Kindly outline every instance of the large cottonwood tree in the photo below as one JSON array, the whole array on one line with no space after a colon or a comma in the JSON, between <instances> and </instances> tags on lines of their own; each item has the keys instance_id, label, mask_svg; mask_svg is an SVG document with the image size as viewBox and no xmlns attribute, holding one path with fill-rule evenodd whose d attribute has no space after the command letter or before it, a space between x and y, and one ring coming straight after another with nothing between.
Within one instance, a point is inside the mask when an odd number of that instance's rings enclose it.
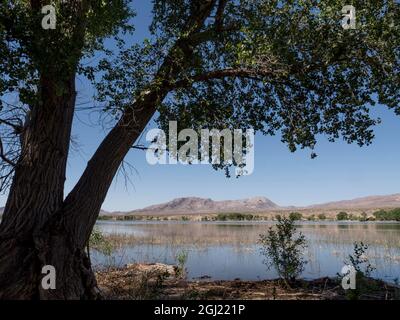
<instances>
[{"instance_id":1,"label":"large cottonwood tree","mask_svg":"<svg viewBox=\"0 0 400 320\"><path fill-rule=\"evenodd\" d=\"M127 45L133 35L134 15L127 0L84 0L54 1L57 15L56 29L43 30L41 8L50 2L42 0L1 1L0 12L0 126L1 134L0 147L2 187L8 189L8 198L0 227L0 298L37 299L81 299L98 297L95 278L84 250L109 187L124 158L152 118L156 116L161 127L166 127L168 120L178 120L179 126L198 130L202 128L253 128L265 134L279 134L292 152L298 147L314 149L318 136L325 135L333 141L339 138L362 145L370 143L373 138L372 127L378 122L369 115L369 109L377 102L399 112L399 4L395 1L351 1L357 10L357 29L344 30L341 26L343 1L258 0L153 0L153 21L150 27L152 37L141 44ZM64 196L64 186L76 100L75 80L78 75L88 77L96 90L96 105L116 118L115 123L89 161L81 177L70 193ZM57 271L56 290L44 290L41 286L43 265L53 265Z\"/></svg>"}]
</instances>

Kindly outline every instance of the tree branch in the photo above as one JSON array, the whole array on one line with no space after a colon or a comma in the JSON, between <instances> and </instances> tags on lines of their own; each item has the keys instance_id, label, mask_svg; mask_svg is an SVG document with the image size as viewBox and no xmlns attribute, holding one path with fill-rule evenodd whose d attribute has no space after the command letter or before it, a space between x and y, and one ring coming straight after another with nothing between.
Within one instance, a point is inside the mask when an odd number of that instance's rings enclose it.
<instances>
[{"instance_id":1,"label":"tree branch","mask_svg":"<svg viewBox=\"0 0 400 320\"><path fill-rule=\"evenodd\" d=\"M225 68L227 69L216 70L201 74L200 74L177 81L174 86L175 88L184 87L196 82L202 82L211 80L216 79L222 79L228 77L237 77L248 78L256 80L262 80L268 77L275 76L279 73L282 73L286 71L280 70L261 69L245 68Z\"/></svg>"},{"instance_id":2,"label":"tree branch","mask_svg":"<svg viewBox=\"0 0 400 320\"><path fill-rule=\"evenodd\" d=\"M66 219L65 224L73 235L77 245L82 247L86 244L96 220L105 197L115 175L123 160L148 123L155 113L158 105L173 88L173 81L185 66L175 60L177 51L184 51L181 46L185 44L182 39L177 41L168 54L153 81L148 87L143 90L130 107L126 109L118 122L102 142L92 157L78 182L64 200L63 213ZM187 38L202 29L217 0L203 0L199 11L188 18L187 24L182 33Z\"/></svg>"},{"instance_id":3,"label":"tree branch","mask_svg":"<svg viewBox=\"0 0 400 320\"><path fill-rule=\"evenodd\" d=\"M21 125L15 124L7 120L1 119L0 120L0 124L2 123L9 126L13 128L16 134L20 134L22 132L23 126ZM21 120L19 119L18 119L19 121Z\"/></svg>"},{"instance_id":4,"label":"tree branch","mask_svg":"<svg viewBox=\"0 0 400 320\"><path fill-rule=\"evenodd\" d=\"M0 159L1 159L5 162L13 167L17 166L16 165L14 162L7 158L7 157L4 153L3 143L2 142L1 137L0 139Z\"/></svg>"},{"instance_id":5,"label":"tree branch","mask_svg":"<svg viewBox=\"0 0 400 320\"><path fill-rule=\"evenodd\" d=\"M223 18L225 9L227 4L229 0L219 0L216 16L215 21L215 28L217 31L221 31L223 26Z\"/></svg>"}]
</instances>

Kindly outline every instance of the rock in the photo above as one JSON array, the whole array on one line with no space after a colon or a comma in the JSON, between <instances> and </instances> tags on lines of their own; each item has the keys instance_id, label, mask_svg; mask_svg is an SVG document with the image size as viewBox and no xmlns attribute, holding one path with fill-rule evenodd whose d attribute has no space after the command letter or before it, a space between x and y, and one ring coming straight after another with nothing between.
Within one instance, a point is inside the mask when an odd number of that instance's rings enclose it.
<instances>
[{"instance_id":1,"label":"rock","mask_svg":"<svg viewBox=\"0 0 400 320\"><path fill-rule=\"evenodd\" d=\"M175 267L176 266L159 263L146 264L140 263L141 264L136 263L134 264L128 264L126 265L126 269L136 271L140 273L156 273L161 274L168 273L169 276L176 276Z\"/></svg>"}]
</instances>

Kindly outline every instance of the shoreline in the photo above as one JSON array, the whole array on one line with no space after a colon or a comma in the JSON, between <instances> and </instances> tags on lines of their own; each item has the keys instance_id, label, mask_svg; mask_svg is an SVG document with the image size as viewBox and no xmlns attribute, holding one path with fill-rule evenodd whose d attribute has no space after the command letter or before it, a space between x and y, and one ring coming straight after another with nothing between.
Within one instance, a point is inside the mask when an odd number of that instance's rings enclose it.
<instances>
[{"instance_id":1,"label":"shoreline","mask_svg":"<svg viewBox=\"0 0 400 320\"><path fill-rule=\"evenodd\" d=\"M354 299L354 292L346 292L341 286L340 280L336 278L324 277L311 280L298 279L289 286L279 279L267 280L247 281L238 279L230 280L215 280L211 279L187 280L184 275L184 271L175 266L158 263L150 264L137 263L127 265L123 268L114 268L96 273L99 288L104 299L119 300L156 299L179 300L234 300L238 299L249 300L345 300ZM358 289L357 296L358 300L400 300L400 287L381 280L370 278L365 278L362 283L363 289Z\"/></svg>"}]
</instances>

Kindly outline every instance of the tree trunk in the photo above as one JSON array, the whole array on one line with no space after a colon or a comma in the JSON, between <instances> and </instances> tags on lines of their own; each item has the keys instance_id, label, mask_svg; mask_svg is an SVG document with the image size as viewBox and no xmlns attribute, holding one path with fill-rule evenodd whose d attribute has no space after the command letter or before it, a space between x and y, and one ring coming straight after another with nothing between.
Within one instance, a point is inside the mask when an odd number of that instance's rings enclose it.
<instances>
[{"instance_id":1,"label":"tree trunk","mask_svg":"<svg viewBox=\"0 0 400 320\"><path fill-rule=\"evenodd\" d=\"M0 227L0 299L62 298L73 298L92 297L90 292L93 287L94 277L84 251L77 247L66 230L62 220L65 175L75 103L75 75L71 75L68 79L59 82L42 76L40 83L39 103L33 107L26 124L22 139L22 152L17 166ZM44 275L41 273L43 265L53 265L57 271L57 290L42 290L41 280Z\"/></svg>"},{"instance_id":2,"label":"tree trunk","mask_svg":"<svg viewBox=\"0 0 400 320\"><path fill-rule=\"evenodd\" d=\"M0 293L0 299L24 299L28 300L37 299L45 300L52 299L95 299L100 296L96 288L96 280L91 268L90 262L84 250L75 246L71 241L71 236L64 227L62 223L50 223L41 231L42 235L36 235L24 243L20 243L15 239L4 241L0 244L0 251L2 254L0 261L1 266L0 281L1 286ZM43 288L42 283L43 277L47 274L42 274L42 268L47 265L52 265L56 271L55 277L56 283L56 289L47 289ZM58 219L52 219L53 222Z\"/></svg>"},{"instance_id":3,"label":"tree trunk","mask_svg":"<svg viewBox=\"0 0 400 320\"><path fill-rule=\"evenodd\" d=\"M152 84L139 95L131 107L127 108L120 120L103 141L89 162L82 176L64 201L65 170L68 153L75 99L75 76L70 76L68 80L56 83L47 78L41 78L41 103L33 109L23 140L22 155L17 167L0 227L0 299L91 299L99 297L96 287L96 280L84 249L87 243L108 190L116 173L124 158L155 112L157 106L165 97L172 88L174 80L184 64L180 59L175 59L177 52L191 54L182 49L185 41L178 41L164 61ZM215 0L206 0L199 11L189 19L184 35L199 31L215 4ZM53 266L56 271L56 289L42 289L42 268L47 265Z\"/></svg>"},{"instance_id":4,"label":"tree trunk","mask_svg":"<svg viewBox=\"0 0 400 320\"><path fill-rule=\"evenodd\" d=\"M25 220L21 212L18 219L14 218L19 211L9 205L6 209L7 214L1 226L0 261L0 299L92 299L100 297L95 278L88 258L85 252L85 248L105 197L118 168L131 147L155 112L157 103L160 97L160 91L146 95L141 101L126 111L117 125L111 130L89 162L87 168L75 187L64 201L55 205L53 211L44 211L40 208L35 208L42 198L46 198L46 189L36 188L29 189L32 200L31 207L24 207ZM56 289L43 290L41 282L44 276L41 272L44 265L52 265L56 271ZM54 198L49 189L48 204ZM17 225L23 226L14 232ZM12 204L21 202L8 200ZM10 227L14 227L13 231L9 232ZM33 216L35 220L29 223ZM12 193L10 199L14 198Z\"/></svg>"}]
</instances>

